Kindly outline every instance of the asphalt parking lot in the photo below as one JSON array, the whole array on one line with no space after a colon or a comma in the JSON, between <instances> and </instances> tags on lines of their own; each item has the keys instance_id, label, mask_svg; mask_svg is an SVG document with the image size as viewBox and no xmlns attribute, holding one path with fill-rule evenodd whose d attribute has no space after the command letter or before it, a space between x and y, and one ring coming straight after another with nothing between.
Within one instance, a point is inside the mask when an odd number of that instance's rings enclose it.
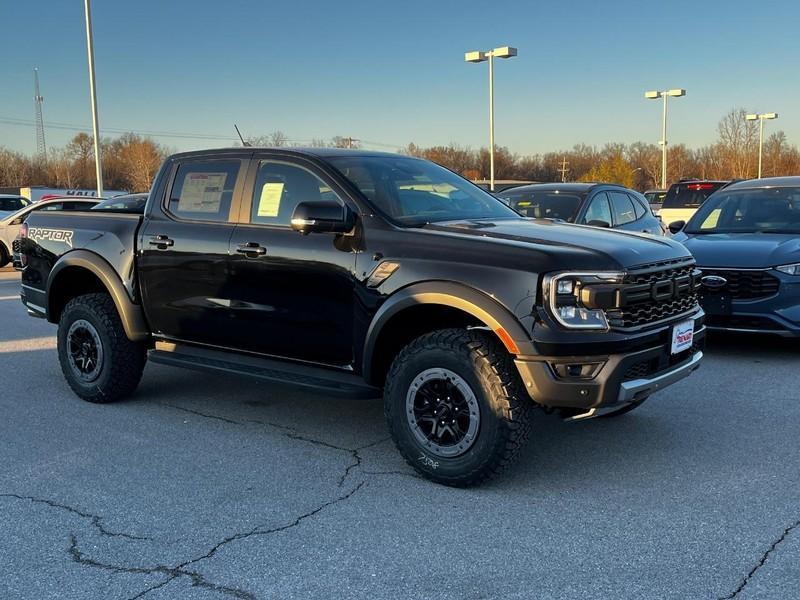
<instances>
[{"instance_id":1,"label":"asphalt parking lot","mask_svg":"<svg viewBox=\"0 0 800 600\"><path fill-rule=\"evenodd\" d=\"M800 344L765 338L714 336L702 369L623 418L568 424L544 415L537 416L531 443L515 468L505 477L477 489L451 489L417 478L388 440L380 401L331 398L258 382L148 365L138 393L130 401L104 407L78 401L62 378L55 351L55 326L27 317L18 299L18 278L12 271L0 271L0 515L0 599L253 598L800 598L800 373Z\"/></svg>"}]
</instances>

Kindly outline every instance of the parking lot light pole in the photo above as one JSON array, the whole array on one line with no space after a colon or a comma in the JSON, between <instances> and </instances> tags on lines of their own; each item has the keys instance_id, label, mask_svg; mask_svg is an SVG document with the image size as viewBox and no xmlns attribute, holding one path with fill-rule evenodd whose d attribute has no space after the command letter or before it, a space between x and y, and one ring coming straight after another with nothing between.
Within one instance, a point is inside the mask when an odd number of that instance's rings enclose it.
<instances>
[{"instance_id":1,"label":"parking lot light pole","mask_svg":"<svg viewBox=\"0 0 800 600\"><path fill-rule=\"evenodd\" d=\"M95 158L96 174L97 196L102 198L103 192L102 168L99 141L99 129L96 100L95 72L94 63L93 40L90 0L84 0L85 15L87 39L87 45L91 106L93 126L94 150Z\"/></svg>"},{"instance_id":2,"label":"parking lot light pole","mask_svg":"<svg viewBox=\"0 0 800 600\"><path fill-rule=\"evenodd\" d=\"M667 189L667 137L666 133L667 129L667 101L668 97L680 97L686 95L686 89L673 89L661 91L645 91L645 99L654 99L663 98L662 127L662 136L659 143L662 147L662 189Z\"/></svg>"},{"instance_id":3,"label":"parking lot light pole","mask_svg":"<svg viewBox=\"0 0 800 600\"><path fill-rule=\"evenodd\" d=\"M465 53L465 62L477 63L488 61L489 65L489 136L490 140L489 144L490 164L490 190L494 192L494 155L495 151L494 136L494 103L493 80L493 62L494 58L510 58L517 55L518 52L516 48L505 46L507 47L499 47L489 51L472 51Z\"/></svg>"},{"instance_id":4,"label":"parking lot light pole","mask_svg":"<svg viewBox=\"0 0 800 600\"><path fill-rule=\"evenodd\" d=\"M763 136L764 120L769 119L775 119L778 117L778 113L763 113L761 114L747 114L745 118L749 121L759 120L759 145L758 168L758 179L762 178L762 164L763 142Z\"/></svg>"}]
</instances>

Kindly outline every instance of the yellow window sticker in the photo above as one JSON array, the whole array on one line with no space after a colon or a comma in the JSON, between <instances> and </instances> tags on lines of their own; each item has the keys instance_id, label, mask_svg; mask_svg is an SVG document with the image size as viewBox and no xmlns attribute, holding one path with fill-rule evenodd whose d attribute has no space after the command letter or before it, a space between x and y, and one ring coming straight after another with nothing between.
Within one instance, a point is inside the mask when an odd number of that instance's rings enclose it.
<instances>
[{"instance_id":1,"label":"yellow window sticker","mask_svg":"<svg viewBox=\"0 0 800 600\"><path fill-rule=\"evenodd\" d=\"M262 217L277 217L279 213L280 205L284 187L284 183L276 182L265 183L262 188L259 201L257 216Z\"/></svg>"}]
</instances>

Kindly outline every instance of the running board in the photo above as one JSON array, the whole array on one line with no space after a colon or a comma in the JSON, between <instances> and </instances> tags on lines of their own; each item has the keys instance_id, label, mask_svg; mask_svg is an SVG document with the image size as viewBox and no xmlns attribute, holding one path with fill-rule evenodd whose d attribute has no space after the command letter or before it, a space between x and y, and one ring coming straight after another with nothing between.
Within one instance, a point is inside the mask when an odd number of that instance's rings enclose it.
<instances>
[{"instance_id":1,"label":"running board","mask_svg":"<svg viewBox=\"0 0 800 600\"><path fill-rule=\"evenodd\" d=\"M148 359L155 363L197 370L241 375L304 388L335 395L360 398L370 398L379 397L382 392L377 388L366 385L361 378L356 375L314 366L202 348L192 346L158 343L156 349L148 351Z\"/></svg>"}]
</instances>

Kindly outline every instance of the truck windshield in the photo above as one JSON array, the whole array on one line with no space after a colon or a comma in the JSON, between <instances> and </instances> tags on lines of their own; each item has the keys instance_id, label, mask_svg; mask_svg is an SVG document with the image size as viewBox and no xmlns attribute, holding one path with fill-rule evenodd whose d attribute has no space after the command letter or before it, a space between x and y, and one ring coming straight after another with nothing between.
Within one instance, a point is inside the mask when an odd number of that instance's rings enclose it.
<instances>
[{"instance_id":1,"label":"truck windshield","mask_svg":"<svg viewBox=\"0 0 800 600\"><path fill-rule=\"evenodd\" d=\"M686 233L698 234L711 233L783 233L800 234L800 188L762 188L742 190L721 191L709 199L691 219L685 229Z\"/></svg>"},{"instance_id":2,"label":"truck windshield","mask_svg":"<svg viewBox=\"0 0 800 600\"><path fill-rule=\"evenodd\" d=\"M328 162L341 172L367 199L374 207L399 225L413 227L428 223L454 220L477 219L520 218L518 214L491 195L450 171L431 162L409 157L371 156L328 157Z\"/></svg>"}]
</instances>

